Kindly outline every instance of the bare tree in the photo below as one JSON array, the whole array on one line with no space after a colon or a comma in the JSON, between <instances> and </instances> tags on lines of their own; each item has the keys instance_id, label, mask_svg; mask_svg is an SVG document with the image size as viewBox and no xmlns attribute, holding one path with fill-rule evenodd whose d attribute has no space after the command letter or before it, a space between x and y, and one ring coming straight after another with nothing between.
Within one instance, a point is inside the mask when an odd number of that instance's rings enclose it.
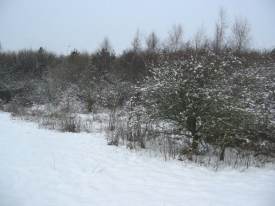
<instances>
[{"instance_id":1,"label":"bare tree","mask_svg":"<svg viewBox=\"0 0 275 206\"><path fill-rule=\"evenodd\" d=\"M171 51L174 52L178 51L183 48L184 44L183 39L183 29L181 25L180 24L178 25L174 25L169 33L169 34L167 42L166 48Z\"/></svg>"},{"instance_id":2,"label":"bare tree","mask_svg":"<svg viewBox=\"0 0 275 206\"><path fill-rule=\"evenodd\" d=\"M193 44L196 51L200 50L201 49L206 47L208 43L207 42L208 40L206 36L204 27L202 25L197 32L196 32L193 40Z\"/></svg>"},{"instance_id":3,"label":"bare tree","mask_svg":"<svg viewBox=\"0 0 275 206\"><path fill-rule=\"evenodd\" d=\"M156 52L158 48L159 44L159 40L157 36L153 31L147 38L146 41L147 50L150 52Z\"/></svg>"},{"instance_id":4,"label":"bare tree","mask_svg":"<svg viewBox=\"0 0 275 206\"><path fill-rule=\"evenodd\" d=\"M135 52L137 52L141 51L142 47L140 38L140 34L139 30L137 30L133 40L132 41L132 47Z\"/></svg>"},{"instance_id":5,"label":"bare tree","mask_svg":"<svg viewBox=\"0 0 275 206\"><path fill-rule=\"evenodd\" d=\"M218 19L215 26L215 31L213 44L213 48L216 53L220 53L221 51L224 47L225 37L225 33L228 26L226 20L226 11L222 8L220 8L219 13Z\"/></svg>"},{"instance_id":6,"label":"bare tree","mask_svg":"<svg viewBox=\"0 0 275 206\"><path fill-rule=\"evenodd\" d=\"M250 39L250 26L246 18L242 18L238 17L240 18L236 18L234 23L232 27L232 35L231 40L232 46L235 51L240 52L246 49L248 46Z\"/></svg>"}]
</instances>

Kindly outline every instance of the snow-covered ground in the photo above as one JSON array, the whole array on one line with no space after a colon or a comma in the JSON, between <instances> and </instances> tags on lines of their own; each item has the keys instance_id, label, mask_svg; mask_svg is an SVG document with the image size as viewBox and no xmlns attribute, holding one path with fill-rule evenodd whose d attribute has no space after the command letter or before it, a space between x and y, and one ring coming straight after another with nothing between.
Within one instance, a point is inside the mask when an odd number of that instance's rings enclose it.
<instances>
[{"instance_id":1,"label":"snow-covered ground","mask_svg":"<svg viewBox=\"0 0 275 206\"><path fill-rule=\"evenodd\" d=\"M116 205L121 206L169 206L185 206L213 205L221 206L226 205L275 206L275 171L271 169L249 169L244 172L228 169L216 172L207 168L184 164L177 161L164 161L156 157L150 157L145 154L133 152L121 147L107 146L103 133L85 134L62 133L37 128L36 124L11 119L8 113L0 113L0 206L102 206Z\"/></svg>"}]
</instances>

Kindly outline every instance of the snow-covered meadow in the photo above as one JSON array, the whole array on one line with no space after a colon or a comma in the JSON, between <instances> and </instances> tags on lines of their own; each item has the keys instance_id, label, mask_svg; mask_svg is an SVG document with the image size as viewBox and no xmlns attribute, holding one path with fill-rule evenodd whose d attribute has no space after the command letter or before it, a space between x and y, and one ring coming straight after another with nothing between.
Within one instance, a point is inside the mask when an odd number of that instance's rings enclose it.
<instances>
[{"instance_id":1,"label":"snow-covered meadow","mask_svg":"<svg viewBox=\"0 0 275 206\"><path fill-rule=\"evenodd\" d=\"M107 146L105 137L103 133L63 133L38 128L36 124L12 119L8 113L0 113L0 206L29 206L33 205L46 206L88 206L113 205L122 206L126 205L171 206L185 205L192 206L204 205L219 206L226 205L273 206L275 202L275 171L271 168L251 168L242 172L237 170L229 169L224 169L217 171L207 168L181 162L176 160L164 161L160 158L139 152L133 152L122 147Z\"/></svg>"}]
</instances>

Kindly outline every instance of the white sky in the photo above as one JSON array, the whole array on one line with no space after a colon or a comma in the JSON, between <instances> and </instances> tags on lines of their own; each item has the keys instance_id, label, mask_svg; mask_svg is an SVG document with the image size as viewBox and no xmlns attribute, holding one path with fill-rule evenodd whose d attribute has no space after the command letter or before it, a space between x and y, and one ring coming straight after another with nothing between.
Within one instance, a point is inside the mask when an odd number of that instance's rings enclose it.
<instances>
[{"instance_id":1,"label":"white sky","mask_svg":"<svg viewBox=\"0 0 275 206\"><path fill-rule=\"evenodd\" d=\"M222 7L226 9L229 22L232 22L236 16L242 16L247 18L252 28L253 47L264 48L270 48L275 47L275 0L162 0L91 0L0 0L0 42L4 50L14 50L26 48L36 49L42 46L47 49L59 53L66 53L75 48L81 51L93 51L98 47L103 38L107 36L110 40L113 46L118 52L130 46L130 43L137 29L141 31L142 36L145 37L149 32L154 31L163 39L166 37L167 33L173 24L183 24L186 39L190 37L202 24L207 31L211 36L219 8Z\"/></svg>"}]
</instances>

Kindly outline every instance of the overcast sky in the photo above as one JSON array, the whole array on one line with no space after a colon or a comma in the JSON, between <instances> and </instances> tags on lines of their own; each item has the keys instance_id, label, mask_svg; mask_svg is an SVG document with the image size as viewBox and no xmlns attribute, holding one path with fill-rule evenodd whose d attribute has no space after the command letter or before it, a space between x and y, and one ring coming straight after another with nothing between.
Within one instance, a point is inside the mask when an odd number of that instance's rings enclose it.
<instances>
[{"instance_id":1,"label":"overcast sky","mask_svg":"<svg viewBox=\"0 0 275 206\"><path fill-rule=\"evenodd\" d=\"M51 51L59 53L67 53L74 48L83 51L92 51L98 47L103 38L107 36L110 40L113 46L118 52L125 48L129 47L131 41L138 28L144 38L149 32L154 31L164 40L169 29L175 24L183 24L186 39L190 38L195 31L202 25L211 36L219 8L222 7L226 9L229 23L233 21L235 17L240 16L247 18L252 28L253 47L266 48L275 47L275 0L162 0L64 0L0 0L0 42L4 50L14 50L26 48L38 49L41 46Z\"/></svg>"}]
</instances>

